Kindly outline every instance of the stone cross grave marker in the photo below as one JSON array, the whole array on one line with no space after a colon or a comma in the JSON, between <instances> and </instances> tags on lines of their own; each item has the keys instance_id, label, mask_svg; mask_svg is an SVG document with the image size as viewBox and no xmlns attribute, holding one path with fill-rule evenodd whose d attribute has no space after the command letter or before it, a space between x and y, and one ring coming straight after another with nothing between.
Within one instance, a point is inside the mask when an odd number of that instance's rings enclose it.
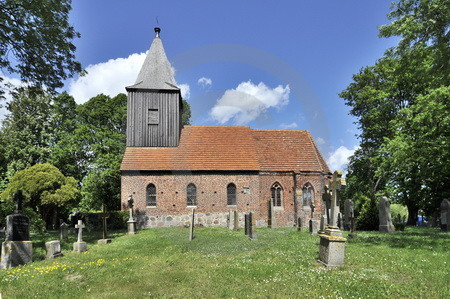
<instances>
[{"instance_id":1,"label":"stone cross grave marker","mask_svg":"<svg viewBox=\"0 0 450 299\"><path fill-rule=\"evenodd\" d=\"M64 221L60 226L60 240L67 239L68 239L68 230L69 226Z\"/></svg>"},{"instance_id":2,"label":"stone cross grave marker","mask_svg":"<svg viewBox=\"0 0 450 299\"><path fill-rule=\"evenodd\" d=\"M192 211L190 224L189 233L189 240L191 241L195 238L194 234L195 218L195 208L193 208Z\"/></svg>"},{"instance_id":3,"label":"stone cross grave marker","mask_svg":"<svg viewBox=\"0 0 450 299\"><path fill-rule=\"evenodd\" d=\"M2 244L1 253L1 260L0 267L3 269L20 265L23 265L32 261L32 242L30 241L29 230L29 221L28 217L22 214L22 206L25 198L23 195L21 189L13 195L16 205L15 213L6 217L6 223L5 240Z\"/></svg>"},{"instance_id":4,"label":"stone cross grave marker","mask_svg":"<svg viewBox=\"0 0 450 299\"><path fill-rule=\"evenodd\" d=\"M355 212L351 211L350 218L350 232L348 236L351 238L353 238L357 236L356 231L356 225L355 220L354 213Z\"/></svg>"},{"instance_id":5,"label":"stone cross grave marker","mask_svg":"<svg viewBox=\"0 0 450 299\"><path fill-rule=\"evenodd\" d=\"M440 205L440 219L441 231L447 232L450 231L450 227L449 222L450 221L449 216L450 204L449 200L445 199L444 198Z\"/></svg>"},{"instance_id":6,"label":"stone cross grave marker","mask_svg":"<svg viewBox=\"0 0 450 299\"><path fill-rule=\"evenodd\" d=\"M98 240L98 244L106 244L111 242L111 238L110 240L107 236L107 219L109 218L109 214L106 209L106 207L103 203L102 206L102 213L97 214L102 218L103 237L102 239Z\"/></svg>"},{"instance_id":7,"label":"stone cross grave marker","mask_svg":"<svg viewBox=\"0 0 450 299\"><path fill-rule=\"evenodd\" d=\"M350 199L346 199L344 203L344 230L348 231L351 227L350 222L350 216L354 211L354 204L352 200Z\"/></svg>"},{"instance_id":8,"label":"stone cross grave marker","mask_svg":"<svg viewBox=\"0 0 450 299\"><path fill-rule=\"evenodd\" d=\"M317 234L318 230L318 222L313 217L315 209L315 205L313 204L312 203L310 207L311 209L311 217L309 223L309 229L311 234Z\"/></svg>"},{"instance_id":9,"label":"stone cross grave marker","mask_svg":"<svg viewBox=\"0 0 450 299\"><path fill-rule=\"evenodd\" d=\"M379 212L379 232L388 233L392 233L396 230L395 229L392 223L390 206L390 202L387 197L384 196L380 198L378 206Z\"/></svg>"},{"instance_id":10,"label":"stone cross grave marker","mask_svg":"<svg viewBox=\"0 0 450 299\"><path fill-rule=\"evenodd\" d=\"M130 194L128 198L128 203L130 216L128 221L127 222L128 230L128 234L136 234L136 222L133 215L134 200L132 194Z\"/></svg>"},{"instance_id":11,"label":"stone cross grave marker","mask_svg":"<svg viewBox=\"0 0 450 299\"><path fill-rule=\"evenodd\" d=\"M331 182L330 183L330 188L332 193L331 204L330 226L336 227L337 225L337 215L339 212L339 207L338 203L339 199L339 193L343 185L342 176L342 172L338 170L337 170L333 173L333 177Z\"/></svg>"},{"instance_id":12,"label":"stone cross grave marker","mask_svg":"<svg viewBox=\"0 0 450 299\"><path fill-rule=\"evenodd\" d=\"M84 227L85 229L85 225L82 222L82 220L78 220L78 222L75 226L75 228L79 229L78 230L78 237L77 242L83 242L82 237L82 231Z\"/></svg>"}]
</instances>

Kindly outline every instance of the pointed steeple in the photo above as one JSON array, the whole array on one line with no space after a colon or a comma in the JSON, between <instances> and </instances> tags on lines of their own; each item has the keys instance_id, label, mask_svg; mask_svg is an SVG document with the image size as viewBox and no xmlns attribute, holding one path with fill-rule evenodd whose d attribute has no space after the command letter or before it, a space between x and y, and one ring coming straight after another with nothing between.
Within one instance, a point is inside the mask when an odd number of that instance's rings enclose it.
<instances>
[{"instance_id":1,"label":"pointed steeple","mask_svg":"<svg viewBox=\"0 0 450 299\"><path fill-rule=\"evenodd\" d=\"M134 85L127 87L129 88L152 89L179 90L174 79L174 73L165 53L162 42L159 36L160 28L154 28L156 35L148 52Z\"/></svg>"}]
</instances>

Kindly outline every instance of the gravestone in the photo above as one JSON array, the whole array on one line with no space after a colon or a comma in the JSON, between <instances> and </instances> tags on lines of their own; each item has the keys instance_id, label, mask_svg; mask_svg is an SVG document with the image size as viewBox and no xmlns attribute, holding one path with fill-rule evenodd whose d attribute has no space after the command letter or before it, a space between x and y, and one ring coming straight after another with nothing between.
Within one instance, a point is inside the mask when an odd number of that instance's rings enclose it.
<instances>
[{"instance_id":1,"label":"gravestone","mask_svg":"<svg viewBox=\"0 0 450 299\"><path fill-rule=\"evenodd\" d=\"M244 231L245 235L249 236L250 226L250 221L249 214L245 214L244 216L245 222L244 227Z\"/></svg>"},{"instance_id":2,"label":"gravestone","mask_svg":"<svg viewBox=\"0 0 450 299\"><path fill-rule=\"evenodd\" d=\"M73 251L77 253L81 253L82 252L87 251L87 247L86 242L83 241L82 236L82 229L86 227L85 226L82 222L82 220L78 220L78 224L74 227L78 229L78 237L77 242L73 243Z\"/></svg>"},{"instance_id":3,"label":"gravestone","mask_svg":"<svg viewBox=\"0 0 450 299\"><path fill-rule=\"evenodd\" d=\"M343 226L344 230L349 231L351 227L350 220L350 216L354 211L354 204L352 200L350 199L346 199L344 203L344 219Z\"/></svg>"},{"instance_id":4,"label":"gravestone","mask_svg":"<svg viewBox=\"0 0 450 299\"><path fill-rule=\"evenodd\" d=\"M60 226L60 240L63 240L68 239L68 230L69 226L64 221Z\"/></svg>"},{"instance_id":5,"label":"gravestone","mask_svg":"<svg viewBox=\"0 0 450 299\"><path fill-rule=\"evenodd\" d=\"M234 211L233 214L234 218L233 216L234 226L234 230L237 231L239 230L239 215L237 211Z\"/></svg>"},{"instance_id":6,"label":"gravestone","mask_svg":"<svg viewBox=\"0 0 450 299\"><path fill-rule=\"evenodd\" d=\"M56 240L54 240L45 243L46 249L46 259L51 259L59 257L62 257L63 255L61 251L60 241Z\"/></svg>"},{"instance_id":7,"label":"gravestone","mask_svg":"<svg viewBox=\"0 0 450 299\"><path fill-rule=\"evenodd\" d=\"M301 217L298 217L297 222L297 229L300 233L302 230L302 221Z\"/></svg>"},{"instance_id":8,"label":"gravestone","mask_svg":"<svg viewBox=\"0 0 450 299\"><path fill-rule=\"evenodd\" d=\"M229 210L229 212L227 216L227 223L228 229L233 230L234 228L233 211L231 210Z\"/></svg>"},{"instance_id":9,"label":"gravestone","mask_svg":"<svg viewBox=\"0 0 450 299\"><path fill-rule=\"evenodd\" d=\"M391 217L390 202L388 198L384 196L380 198L378 206L379 212L379 232L386 233L392 233L396 230L395 229L392 223Z\"/></svg>"},{"instance_id":10,"label":"gravestone","mask_svg":"<svg viewBox=\"0 0 450 299\"><path fill-rule=\"evenodd\" d=\"M320 239L319 252L319 261L326 265L328 267L333 267L342 266L344 262L345 245L346 239L342 236L342 232L337 225L337 221L339 210L338 202L339 200L339 193L341 189L345 184L342 178L342 172L337 170L333 173L333 177L328 189L331 190L331 207L329 224L326 228L324 233L319 234Z\"/></svg>"},{"instance_id":11,"label":"gravestone","mask_svg":"<svg viewBox=\"0 0 450 299\"><path fill-rule=\"evenodd\" d=\"M191 241L195 238L194 234L195 218L195 208L193 208L192 211L190 224L189 233L189 240Z\"/></svg>"},{"instance_id":12,"label":"gravestone","mask_svg":"<svg viewBox=\"0 0 450 299\"><path fill-rule=\"evenodd\" d=\"M102 213L97 214L102 218L102 221L103 235L102 239L98 240L98 244L107 244L111 242L111 238L110 240L107 236L107 218L109 218L109 214L106 210L106 208L104 204L102 204Z\"/></svg>"},{"instance_id":13,"label":"gravestone","mask_svg":"<svg viewBox=\"0 0 450 299\"><path fill-rule=\"evenodd\" d=\"M314 219L310 219L309 224L309 230L310 234L317 234L318 232L318 221Z\"/></svg>"},{"instance_id":14,"label":"gravestone","mask_svg":"<svg viewBox=\"0 0 450 299\"><path fill-rule=\"evenodd\" d=\"M357 236L356 231L356 223L354 215L354 214L353 210L350 215L350 232L348 236L350 238L355 238Z\"/></svg>"},{"instance_id":15,"label":"gravestone","mask_svg":"<svg viewBox=\"0 0 450 299\"><path fill-rule=\"evenodd\" d=\"M255 240L257 239L256 230L256 220L254 214L250 212L248 215L248 236L250 240Z\"/></svg>"},{"instance_id":16,"label":"gravestone","mask_svg":"<svg viewBox=\"0 0 450 299\"><path fill-rule=\"evenodd\" d=\"M449 222L450 221L449 216L450 203L449 200L445 199L441 202L440 209L440 223L441 231L447 232L450 231L450 227Z\"/></svg>"},{"instance_id":17,"label":"gravestone","mask_svg":"<svg viewBox=\"0 0 450 299\"><path fill-rule=\"evenodd\" d=\"M327 215L325 214L324 213L321 217L320 222L319 233L323 233L324 232L326 227L328 223Z\"/></svg>"},{"instance_id":18,"label":"gravestone","mask_svg":"<svg viewBox=\"0 0 450 299\"><path fill-rule=\"evenodd\" d=\"M130 216L128 222L127 220L128 234L136 234L136 221L133 216L133 213L134 201L131 193L128 198L128 203Z\"/></svg>"},{"instance_id":19,"label":"gravestone","mask_svg":"<svg viewBox=\"0 0 450 299\"><path fill-rule=\"evenodd\" d=\"M19 265L23 265L32 261L32 243L29 237L29 221L28 217L22 214L22 206L25 198L23 195L21 189L18 192L14 194L13 198L16 203L16 208L13 215L7 215L7 224L5 234L5 241L2 243L0 268L5 269L5 268L14 267Z\"/></svg>"},{"instance_id":20,"label":"gravestone","mask_svg":"<svg viewBox=\"0 0 450 299\"><path fill-rule=\"evenodd\" d=\"M338 228L342 230L343 228L343 220L342 215L343 214L339 213L337 215L337 224Z\"/></svg>"},{"instance_id":21,"label":"gravestone","mask_svg":"<svg viewBox=\"0 0 450 299\"><path fill-rule=\"evenodd\" d=\"M275 212L273 199L272 197L269 201L269 212L268 227L271 228L275 228L277 227L276 218L276 214Z\"/></svg>"}]
</instances>

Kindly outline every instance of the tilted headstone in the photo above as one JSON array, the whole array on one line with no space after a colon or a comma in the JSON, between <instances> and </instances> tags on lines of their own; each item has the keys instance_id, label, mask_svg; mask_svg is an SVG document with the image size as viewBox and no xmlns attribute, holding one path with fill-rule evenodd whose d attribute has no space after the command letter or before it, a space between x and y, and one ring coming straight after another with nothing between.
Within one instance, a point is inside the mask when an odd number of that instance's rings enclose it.
<instances>
[{"instance_id":1,"label":"tilted headstone","mask_svg":"<svg viewBox=\"0 0 450 299\"><path fill-rule=\"evenodd\" d=\"M388 197L382 197L380 198L378 206L379 212L379 232L388 233L392 233L396 230L395 229L392 223L391 217L390 202L387 198Z\"/></svg>"},{"instance_id":2,"label":"tilted headstone","mask_svg":"<svg viewBox=\"0 0 450 299\"><path fill-rule=\"evenodd\" d=\"M63 255L61 251L60 241L56 240L54 240L45 243L46 249L46 259L51 259L59 257L62 257Z\"/></svg>"},{"instance_id":3,"label":"tilted headstone","mask_svg":"<svg viewBox=\"0 0 450 299\"><path fill-rule=\"evenodd\" d=\"M14 214L7 216L7 224L5 234L5 242L2 243L1 258L1 263L0 265L2 269L23 265L32 261L32 245L29 234L29 221L28 217L22 214L22 206L25 198L23 195L21 189L18 192L14 194L13 198L16 202L16 208Z\"/></svg>"},{"instance_id":4,"label":"tilted headstone","mask_svg":"<svg viewBox=\"0 0 450 299\"><path fill-rule=\"evenodd\" d=\"M343 226L346 231L350 230L350 216L354 211L354 204L352 200L350 199L346 199L344 203L344 219Z\"/></svg>"},{"instance_id":5,"label":"tilted headstone","mask_svg":"<svg viewBox=\"0 0 450 299\"><path fill-rule=\"evenodd\" d=\"M82 236L82 229L86 227L85 226L82 222L82 220L78 220L78 224L74 227L78 229L78 237L77 242L73 243L73 251L77 253L79 253L83 252L87 250L87 247L86 242L83 241Z\"/></svg>"},{"instance_id":6,"label":"tilted headstone","mask_svg":"<svg viewBox=\"0 0 450 299\"><path fill-rule=\"evenodd\" d=\"M195 218L195 207L194 209L193 207L191 216L190 227L189 240L191 241L195 238L194 234Z\"/></svg>"},{"instance_id":7,"label":"tilted headstone","mask_svg":"<svg viewBox=\"0 0 450 299\"><path fill-rule=\"evenodd\" d=\"M445 232L446 232L450 231L450 227L449 223L450 221L449 216L450 204L449 200L445 199L441 202L440 209L440 222L441 230Z\"/></svg>"},{"instance_id":8,"label":"tilted headstone","mask_svg":"<svg viewBox=\"0 0 450 299\"><path fill-rule=\"evenodd\" d=\"M68 231L69 225L64 222L60 225L60 240L63 240L68 239Z\"/></svg>"}]
</instances>

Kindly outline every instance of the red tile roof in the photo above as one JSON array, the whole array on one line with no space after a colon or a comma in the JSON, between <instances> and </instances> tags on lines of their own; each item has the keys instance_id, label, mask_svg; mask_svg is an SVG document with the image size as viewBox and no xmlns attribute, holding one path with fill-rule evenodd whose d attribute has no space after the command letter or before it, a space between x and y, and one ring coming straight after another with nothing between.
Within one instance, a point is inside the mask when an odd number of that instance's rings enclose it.
<instances>
[{"instance_id":1,"label":"red tile roof","mask_svg":"<svg viewBox=\"0 0 450 299\"><path fill-rule=\"evenodd\" d=\"M182 131L179 146L174 148L141 148L127 147L120 170L145 170L168 171L184 170L195 171L221 170L228 171L317 171L330 172L328 167L313 141L308 131L304 130L253 130L248 127L234 126L185 126Z\"/></svg>"}]
</instances>

